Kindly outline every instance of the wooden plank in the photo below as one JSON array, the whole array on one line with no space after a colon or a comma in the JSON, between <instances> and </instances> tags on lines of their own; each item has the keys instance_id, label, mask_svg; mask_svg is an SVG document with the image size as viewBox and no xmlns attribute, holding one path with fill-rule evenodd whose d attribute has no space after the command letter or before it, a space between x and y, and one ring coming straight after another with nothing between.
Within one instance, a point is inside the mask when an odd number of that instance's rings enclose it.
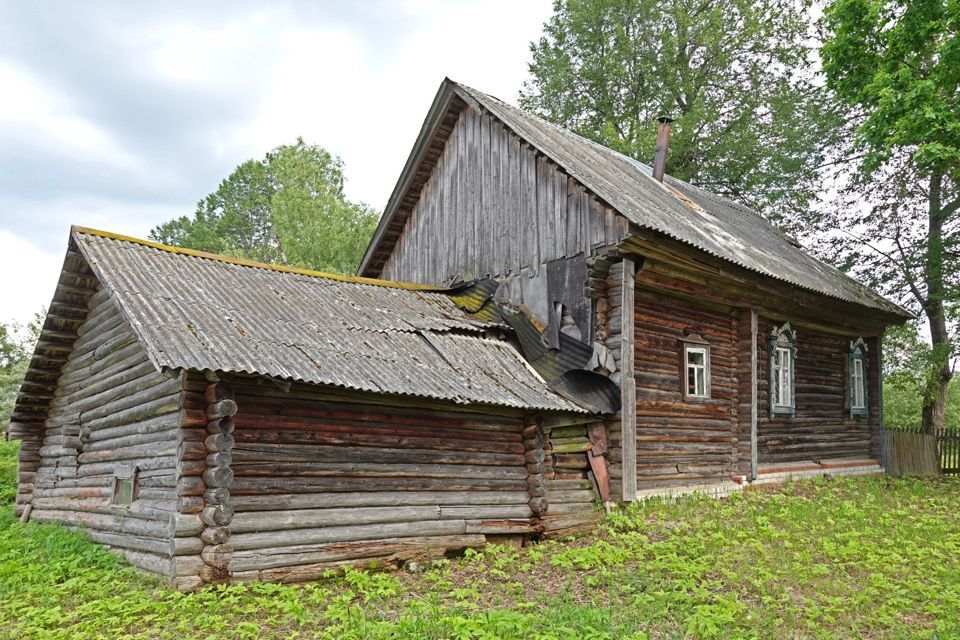
<instances>
[{"instance_id":1,"label":"wooden plank","mask_svg":"<svg viewBox=\"0 0 960 640\"><path fill-rule=\"evenodd\" d=\"M621 326L620 331L621 413L621 431L623 475L621 480L623 499L628 502L636 500L637 488L636 465L637 446L636 433L637 424L636 387L634 376L634 299L635 265L632 259L624 258L621 264L622 276L620 291L621 306L620 310Z\"/></svg>"},{"instance_id":2,"label":"wooden plank","mask_svg":"<svg viewBox=\"0 0 960 640\"><path fill-rule=\"evenodd\" d=\"M758 366L758 309L753 306L750 310L750 429L750 460L751 478L756 480L758 464L758 425L759 415Z\"/></svg>"}]
</instances>

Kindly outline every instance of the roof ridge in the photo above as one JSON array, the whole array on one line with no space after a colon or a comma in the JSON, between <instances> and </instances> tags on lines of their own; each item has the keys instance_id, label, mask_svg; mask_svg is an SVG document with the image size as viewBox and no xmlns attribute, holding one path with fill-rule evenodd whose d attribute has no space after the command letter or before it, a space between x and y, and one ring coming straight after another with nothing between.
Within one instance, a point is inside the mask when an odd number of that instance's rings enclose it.
<instances>
[{"instance_id":1,"label":"roof ridge","mask_svg":"<svg viewBox=\"0 0 960 640\"><path fill-rule=\"evenodd\" d=\"M82 234L133 243L167 252L248 267L302 275L341 282L415 291L442 293L448 291L447 287L364 277L342 275L283 265L270 264L242 258L238 258L187 248L173 246L122 234L76 225L71 225L71 234Z\"/></svg>"}]
</instances>

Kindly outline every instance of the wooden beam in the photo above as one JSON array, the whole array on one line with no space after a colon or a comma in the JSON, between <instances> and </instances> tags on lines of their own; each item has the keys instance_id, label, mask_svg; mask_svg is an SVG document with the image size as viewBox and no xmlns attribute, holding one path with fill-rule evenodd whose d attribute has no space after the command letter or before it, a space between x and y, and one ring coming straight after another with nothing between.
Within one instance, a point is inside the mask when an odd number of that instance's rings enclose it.
<instances>
[{"instance_id":1,"label":"wooden beam","mask_svg":"<svg viewBox=\"0 0 960 640\"><path fill-rule=\"evenodd\" d=\"M650 259L644 270L652 275L651 286L662 287L678 296L711 301L734 306L756 305L766 310L764 315L777 319L779 312L794 325L802 321L818 331L854 336L881 333L885 325L902 323L904 318L880 309L870 309L761 275L698 251L662 235L633 227L631 233L621 245L621 252ZM670 279L676 279L676 289L668 285Z\"/></svg>"},{"instance_id":2,"label":"wooden beam","mask_svg":"<svg viewBox=\"0 0 960 640\"><path fill-rule=\"evenodd\" d=\"M758 403L759 399L758 388L758 347L757 343L758 335L758 308L750 308L751 346L750 350L751 364L751 387L750 410L751 415L750 432L751 479L757 479L758 457L758 430L759 410Z\"/></svg>"},{"instance_id":3,"label":"wooden beam","mask_svg":"<svg viewBox=\"0 0 960 640\"><path fill-rule=\"evenodd\" d=\"M626 258L621 262L622 268L620 320L621 332L620 340L621 356L620 364L621 408L622 483L622 494L624 502L635 501L637 492L636 461L636 388L634 360L634 316L635 264L632 259Z\"/></svg>"}]
</instances>

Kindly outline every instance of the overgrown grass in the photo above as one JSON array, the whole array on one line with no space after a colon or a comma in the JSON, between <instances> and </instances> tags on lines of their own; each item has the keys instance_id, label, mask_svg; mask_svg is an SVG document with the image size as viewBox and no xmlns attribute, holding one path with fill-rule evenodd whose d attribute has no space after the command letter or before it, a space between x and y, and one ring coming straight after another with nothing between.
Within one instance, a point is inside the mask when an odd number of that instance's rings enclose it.
<instances>
[{"instance_id":1,"label":"overgrown grass","mask_svg":"<svg viewBox=\"0 0 960 640\"><path fill-rule=\"evenodd\" d=\"M0 505L10 504L14 501L16 493L17 454L19 447L19 441L10 441L0 440ZM4 435L0 433L0 438Z\"/></svg>"},{"instance_id":2,"label":"overgrown grass","mask_svg":"<svg viewBox=\"0 0 960 640\"><path fill-rule=\"evenodd\" d=\"M349 572L344 576L305 586L256 584L210 588L191 594L179 594L128 568L80 535L57 526L17 523L6 506L0 516L0 638L243 638L416 639L719 638L960 638L960 481L869 478L803 483L717 501L708 499L650 504L611 516L597 535L518 549L498 547L439 564L420 574Z\"/></svg>"}]
</instances>

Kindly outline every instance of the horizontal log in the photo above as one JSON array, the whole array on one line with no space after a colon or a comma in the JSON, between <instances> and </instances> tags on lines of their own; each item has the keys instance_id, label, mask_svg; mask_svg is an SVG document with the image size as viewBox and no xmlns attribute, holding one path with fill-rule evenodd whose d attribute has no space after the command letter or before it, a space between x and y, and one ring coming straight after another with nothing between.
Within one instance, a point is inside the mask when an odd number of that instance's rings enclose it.
<instances>
[{"instance_id":1,"label":"horizontal log","mask_svg":"<svg viewBox=\"0 0 960 640\"><path fill-rule=\"evenodd\" d=\"M441 519L441 507L436 505L429 506L399 506L379 508L375 507L338 508L328 509L245 512L236 513L230 525L230 529L233 535L245 533L368 524L409 522Z\"/></svg>"},{"instance_id":2,"label":"horizontal log","mask_svg":"<svg viewBox=\"0 0 960 640\"><path fill-rule=\"evenodd\" d=\"M90 425L92 429L104 426L98 420L105 417L110 416L158 401L180 392L180 379L157 374L153 379L156 383L129 394L117 395L111 398L105 398L94 407L84 411L82 415L82 424ZM174 409L159 411L155 413L168 413ZM144 383L149 382L150 378L140 380ZM179 399L173 409L179 408Z\"/></svg>"},{"instance_id":3,"label":"horizontal log","mask_svg":"<svg viewBox=\"0 0 960 640\"><path fill-rule=\"evenodd\" d=\"M395 464L358 463L352 462L330 463L241 463L235 460L232 469L236 477L264 476L281 477L295 476L303 478L308 477L337 476L400 478L457 478L521 479L527 476L524 467L494 467L477 465Z\"/></svg>"},{"instance_id":4,"label":"horizontal log","mask_svg":"<svg viewBox=\"0 0 960 640\"><path fill-rule=\"evenodd\" d=\"M170 428L144 433L138 433L116 438L94 441L88 441L84 447L84 452L93 452L123 449L128 447L139 446L153 443L168 442L172 444L176 442L177 434L175 430Z\"/></svg>"},{"instance_id":5,"label":"horizontal log","mask_svg":"<svg viewBox=\"0 0 960 640\"><path fill-rule=\"evenodd\" d=\"M441 433L424 431L416 435L407 435L396 429L365 429L361 432L356 424L342 426L342 430L331 430L328 425L318 422L303 421L291 423L268 425L268 429L252 427L249 416L245 413L234 418L240 430L234 433L237 448L242 448L247 443L267 443L315 445L344 445L356 447L403 448L521 454L525 451L523 445L519 440L508 442L493 440L477 440L457 439L464 434L445 435Z\"/></svg>"},{"instance_id":6,"label":"horizontal log","mask_svg":"<svg viewBox=\"0 0 960 640\"><path fill-rule=\"evenodd\" d=\"M162 576L168 577L172 577L173 569L173 562L172 558L155 554L132 550L123 550L120 554L127 562L142 570Z\"/></svg>"},{"instance_id":7,"label":"horizontal log","mask_svg":"<svg viewBox=\"0 0 960 640\"><path fill-rule=\"evenodd\" d=\"M424 549L439 549L445 551L457 551L467 548L481 548L486 544L485 536L478 534L396 538L389 538L372 541L345 543L332 543L308 545L299 545L244 551L233 551L230 567L232 572L240 572L290 566L306 566L314 564L371 557L383 557L407 551L418 551Z\"/></svg>"},{"instance_id":8,"label":"horizontal log","mask_svg":"<svg viewBox=\"0 0 960 640\"><path fill-rule=\"evenodd\" d=\"M199 554L195 555L186 555L173 558L173 572L175 576L198 576L200 570L205 564Z\"/></svg>"},{"instance_id":9,"label":"horizontal log","mask_svg":"<svg viewBox=\"0 0 960 640\"><path fill-rule=\"evenodd\" d=\"M88 450L97 450L103 448L109 448L117 443L100 444L101 442L124 438L129 438L129 440L121 440L119 446L124 446L128 443L141 442L145 440L144 435L165 432L174 432L169 436L175 439L179 422L179 411L151 418L128 425L94 430L89 429L85 437L88 442L86 446Z\"/></svg>"},{"instance_id":10,"label":"horizontal log","mask_svg":"<svg viewBox=\"0 0 960 640\"><path fill-rule=\"evenodd\" d=\"M204 392L204 400L209 404L214 404L222 400L234 400L234 393L232 388L227 383L221 382L217 382L208 385Z\"/></svg>"},{"instance_id":11,"label":"horizontal log","mask_svg":"<svg viewBox=\"0 0 960 640\"><path fill-rule=\"evenodd\" d=\"M161 509L156 507L156 501L147 502L142 500L137 500L126 506L119 506L111 503L110 496L102 497L89 496L77 497L54 496L48 497L35 495L33 501L35 508L68 512L73 511L77 512L107 514L122 518L141 518L165 523L169 521L171 514L170 509Z\"/></svg>"},{"instance_id":12,"label":"horizontal log","mask_svg":"<svg viewBox=\"0 0 960 640\"><path fill-rule=\"evenodd\" d=\"M88 426L93 430L127 424L179 411L180 393L176 392L168 396L149 401L143 404L113 413L97 419L84 419L83 426Z\"/></svg>"},{"instance_id":13,"label":"horizontal log","mask_svg":"<svg viewBox=\"0 0 960 640\"><path fill-rule=\"evenodd\" d=\"M462 520L440 520L396 523L327 527L238 534L234 533L231 537L230 545L237 551L296 545L383 539L381 538L450 535L463 535L466 531L466 522Z\"/></svg>"},{"instance_id":14,"label":"horizontal log","mask_svg":"<svg viewBox=\"0 0 960 640\"><path fill-rule=\"evenodd\" d=\"M105 449L93 451L87 451L79 455L78 459L81 464L96 463L102 462L146 458L154 458L162 456L176 456L178 447L176 442L170 441L151 442L114 449Z\"/></svg>"},{"instance_id":15,"label":"horizontal log","mask_svg":"<svg viewBox=\"0 0 960 640\"><path fill-rule=\"evenodd\" d=\"M216 434L211 434L206 437L203 444L208 452L229 452L234 446L235 441L232 435L224 433L214 433Z\"/></svg>"},{"instance_id":16,"label":"horizontal log","mask_svg":"<svg viewBox=\"0 0 960 640\"><path fill-rule=\"evenodd\" d=\"M74 387L77 383L85 380L89 381L94 375L100 375L105 377L130 366L147 357L139 343L134 342L110 354L104 356L96 360L89 365L63 374L57 383L63 386L66 394L79 387Z\"/></svg>"},{"instance_id":17,"label":"horizontal log","mask_svg":"<svg viewBox=\"0 0 960 640\"><path fill-rule=\"evenodd\" d=\"M234 471L231 467L223 466L206 469L202 474L203 481L207 488L217 488L230 487L234 481L235 476Z\"/></svg>"},{"instance_id":18,"label":"horizontal log","mask_svg":"<svg viewBox=\"0 0 960 640\"><path fill-rule=\"evenodd\" d=\"M345 507L407 506L428 505L468 505L472 504L493 505L525 504L529 497L525 488L520 491L424 491L333 493L315 493L231 496L231 502L237 512L235 518L245 511L268 511L280 509L298 510L303 509L320 509Z\"/></svg>"},{"instance_id":19,"label":"horizontal log","mask_svg":"<svg viewBox=\"0 0 960 640\"><path fill-rule=\"evenodd\" d=\"M201 534L201 540L207 544L216 545L220 545L224 544L230 539L231 531L229 527L206 527Z\"/></svg>"},{"instance_id":20,"label":"horizontal log","mask_svg":"<svg viewBox=\"0 0 960 640\"><path fill-rule=\"evenodd\" d=\"M219 504L205 507L200 514L201 521L209 527L222 527L230 524L234 516L234 512L233 507L228 504Z\"/></svg>"},{"instance_id":21,"label":"horizontal log","mask_svg":"<svg viewBox=\"0 0 960 640\"><path fill-rule=\"evenodd\" d=\"M465 530L467 534L476 533L488 535L531 535L534 531L534 526L528 519L510 520L511 519L495 520L477 520L467 521Z\"/></svg>"},{"instance_id":22,"label":"horizontal log","mask_svg":"<svg viewBox=\"0 0 960 640\"><path fill-rule=\"evenodd\" d=\"M579 442L573 442L565 444L557 444L551 441L552 451L556 454L584 452L588 451L592 449L592 445L589 441L585 439Z\"/></svg>"},{"instance_id":23,"label":"horizontal log","mask_svg":"<svg viewBox=\"0 0 960 640\"><path fill-rule=\"evenodd\" d=\"M208 420L216 420L226 417L230 417L236 414L238 409L237 404L233 399L223 399L207 405L206 413Z\"/></svg>"},{"instance_id":24,"label":"horizontal log","mask_svg":"<svg viewBox=\"0 0 960 640\"><path fill-rule=\"evenodd\" d=\"M198 538L172 538L168 540L161 540L122 534L109 533L93 530L84 530L89 538L95 542L113 547L147 552L166 557L182 555L195 555L200 553L203 547L203 542Z\"/></svg>"},{"instance_id":25,"label":"horizontal log","mask_svg":"<svg viewBox=\"0 0 960 640\"><path fill-rule=\"evenodd\" d=\"M221 569L226 570L230 564L231 548L227 545L210 545L204 547L201 553L201 557L207 565Z\"/></svg>"},{"instance_id":26,"label":"horizontal log","mask_svg":"<svg viewBox=\"0 0 960 640\"><path fill-rule=\"evenodd\" d=\"M162 522L134 517L120 517L111 515L47 509L34 509L32 519L39 522L59 522L85 526L90 529L118 533L127 533L149 538L164 540L169 539L171 533L170 522Z\"/></svg>"},{"instance_id":27,"label":"horizontal log","mask_svg":"<svg viewBox=\"0 0 960 640\"><path fill-rule=\"evenodd\" d=\"M502 490L511 491L526 490L527 486L526 481L517 479L457 478L356 478L334 477L276 477L268 478L239 476L235 478L231 488L231 495L291 493L307 493L349 491L473 491Z\"/></svg>"},{"instance_id":28,"label":"horizontal log","mask_svg":"<svg viewBox=\"0 0 960 640\"><path fill-rule=\"evenodd\" d=\"M73 384L65 384L61 380L55 391L56 398L50 403L56 407L69 405L76 406L81 410L97 405L99 394L115 390L118 394L138 390L156 383L158 373L155 367L147 358L145 353L139 352L101 372L86 379L81 379Z\"/></svg>"},{"instance_id":29,"label":"horizontal log","mask_svg":"<svg viewBox=\"0 0 960 640\"><path fill-rule=\"evenodd\" d=\"M214 420L208 422L206 426L207 432L211 434L232 434L235 429L235 423L231 418L225 417Z\"/></svg>"},{"instance_id":30,"label":"horizontal log","mask_svg":"<svg viewBox=\"0 0 960 640\"><path fill-rule=\"evenodd\" d=\"M203 521L199 515L191 514L177 513L172 516L171 521L171 529L173 537L192 537L200 535L207 526Z\"/></svg>"},{"instance_id":31,"label":"horizontal log","mask_svg":"<svg viewBox=\"0 0 960 640\"><path fill-rule=\"evenodd\" d=\"M93 476L101 476L107 474L114 474L119 462L137 460L135 465L140 473L141 480L148 478L159 473L169 475L172 482L177 461L175 454L166 456L145 454L142 458L126 458L118 460L110 460L99 462L87 462L82 464L78 470L78 474L82 477ZM148 484L143 486L167 486L164 484ZM170 443L175 453L176 444Z\"/></svg>"},{"instance_id":32,"label":"horizontal log","mask_svg":"<svg viewBox=\"0 0 960 640\"><path fill-rule=\"evenodd\" d=\"M394 398L389 408L384 408L381 399L374 396L334 390L306 384L293 384L288 392L262 384L253 386L239 382L239 377L230 380L238 401L244 408L243 413L271 415L280 404L284 414L333 420L344 420L350 423L367 422L417 426L426 429L451 428L489 431L502 434L512 431L519 434L522 424L517 411L509 408L485 407L482 414L468 406L452 406L448 403L426 403L430 409L424 412L425 402L416 399ZM404 401L411 403L405 407Z\"/></svg>"},{"instance_id":33,"label":"horizontal log","mask_svg":"<svg viewBox=\"0 0 960 640\"><path fill-rule=\"evenodd\" d=\"M355 462L410 463L440 463L508 466L519 466L523 464L523 459L520 454L504 453L487 453L451 450L443 451L415 448L366 447L352 448L346 453L343 446L308 445L302 444L262 444L245 442L234 447L232 453L236 462L341 462L346 457Z\"/></svg>"}]
</instances>

